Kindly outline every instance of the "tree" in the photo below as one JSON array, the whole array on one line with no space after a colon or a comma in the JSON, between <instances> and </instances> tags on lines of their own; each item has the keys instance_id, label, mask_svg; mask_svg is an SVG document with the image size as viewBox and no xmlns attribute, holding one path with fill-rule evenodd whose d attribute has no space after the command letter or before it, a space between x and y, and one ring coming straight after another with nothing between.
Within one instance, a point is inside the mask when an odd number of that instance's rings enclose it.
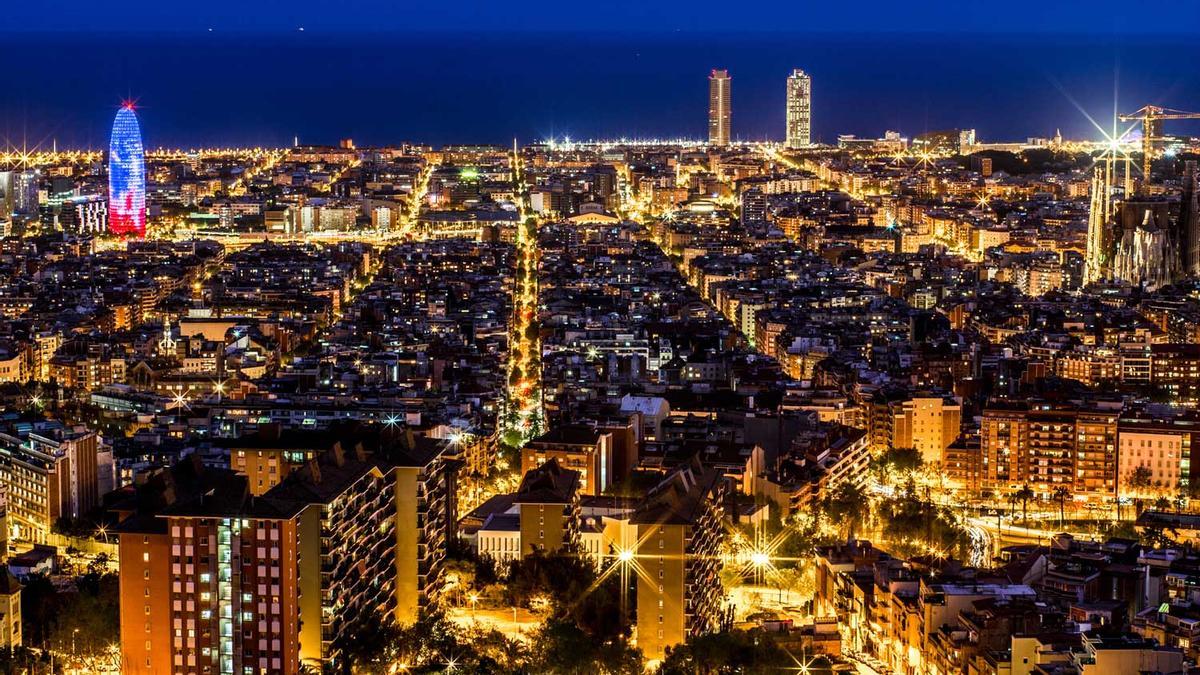
<instances>
[{"instance_id":1,"label":"tree","mask_svg":"<svg viewBox=\"0 0 1200 675\"><path fill-rule=\"evenodd\" d=\"M746 630L731 630L690 638L684 643L668 649L656 675L692 675L698 673L721 675L737 673L762 674L797 670L797 662L793 656L779 645L772 634L760 629ZM804 664L811 675L831 673L831 663L827 660L819 657Z\"/></svg>"},{"instance_id":2,"label":"tree","mask_svg":"<svg viewBox=\"0 0 1200 675\"><path fill-rule=\"evenodd\" d=\"M1144 495L1154 483L1153 478L1153 473L1149 466L1141 464L1134 471L1130 476L1128 484L1134 490L1135 496L1135 517L1141 513L1144 505Z\"/></svg>"},{"instance_id":3,"label":"tree","mask_svg":"<svg viewBox=\"0 0 1200 675\"><path fill-rule=\"evenodd\" d=\"M403 664L405 673L441 673L451 671L466 674L503 674L524 672L526 656L518 645L495 630L463 629L451 622L439 611L423 615L411 625L398 627L378 616L362 623L363 630L343 631L344 638L335 643L337 658L336 667L325 669L330 673L395 673L398 665Z\"/></svg>"},{"instance_id":4,"label":"tree","mask_svg":"<svg viewBox=\"0 0 1200 675\"><path fill-rule=\"evenodd\" d=\"M529 672L546 673L556 675L590 675L596 672L615 675L640 675L643 671L642 653L632 647L624 637L618 637L607 640L597 640L574 623L562 617L553 617L546 621L534 637L534 649Z\"/></svg>"},{"instance_id":5,"label":"tree","mask_svg":"<svg viewBox=\"0 0 1200 675\"><path fill-rule=\"evenodd\" d=\"M1025 485L1014 493L1015 498L1020 501L1022 507L1023 521L1026 526L1028 525L1027 508L1029 501L1036 498L1036 494L1029 485Z\"/></svg>"},{"instance_id":6,"label":"tree","mask_svg":"<svg viewBox=\"0 0 1200 675\"><path fill-rule=\"evenodd\" d=\"M545 598L549 600L551 617L572 622L592 639L603 642L626 637L629 633L629 627L621 611L621 589L619 575L610 575L602 581L598 580L596 570L588 559L574 551L562 550L548 555L536 552L510 564L506 593L511 604L515 606L531 606L533 598Z\"/></svg>"},{"instance_id":7,"label":"tree","mask_svg":"<svg viewBox=\"0 0 1200 675\"><path fill-rule=\"evenodd\" d=\"M18 646L9 648L0 648L0 675L21 675L34 674L38 675L50 673L50 661L49 654L45 652L38 653L28 647Z\"/></svg>"},{"instance_id":8,"label":"tree","mask_svg":"<svg viewBox=\"0 0 1200 675\"><path fill-rule=\"evenodd\" d=\"M824 509L833 519L843 521L847 528L847 539L853 538L857 527L869 509L869 502L866 492L861 486L849 481L842 481L825 500Z\"/></svg>"},{"instance_id":9,"label":"tree","mask_svg":"<svg viewBox=\"0 0 1200 675\"><path fill-rule=\"evenodd\" d=\"M923 555L931 553L947 555L962 554L967 538L959 519L952 509L934 504L928 501L915 499L910 495L901 495L881 501L878 508L878 517L883 533L897 554L904 556Z\"/></svg>"},{"instance_id":10,"label":"tree","mask_svg":"<svg viewBox=\"0 0 1200 675\"><path fill-rule=\"evenodd\" d=\"M1053 498L1059 503L1060 519L1060 529L1065 528L1065 501L1069 498L1071 493L1066 487L1060 486L1053 492Z\"/></svg>"},{"instance_id":11,"label":"tree","mask_svg":"<svg viewBox=\"0 0 1200 675\"><path fill-rule=\"evenodd\" d=\"M106 653L110 645L119 642L119 581L117 575L103 571L100 565L92 564L84 574L76 578L74 586L58 589L45 574L31 574L24 579L21 598L24 620L25 642L31 646L49 648L61 653L72 653L84 657L98 657Z\"/></svg>"},{"instance_id":12,"label":"tree","mask_svg":"<svg viewBox=\"0 0 1200 675\"><path fill-rule=\"evenodd\" d=\"M923 466L923 459L921 454L916 448L890 448L870 460L870 468L880 483L889 483L888 478L895 476L909 478L915 473L919 472Z\"/></svg>"},{"instance_id":13,"label":"tree","mask_svg":"<svg viewBox=\"0 0 1200 675\"><path fill-rule=\"evenodd\" d=\"M393 649L399 633L393 623L380 617L372 617L371 620L363 620L343 629L332 645L332 650L336 657L336 671L346 675L357 673L385 673L394 657Z\"/></svg>"},{"instance_id":14,"label":"tree","mask_svg":"<svg viewBox=\"0 0 1200 675\"><path fill-rule=\"evenodd\" d=\"M22 613L24 620L24 641L31 645L46 645L53 625L58 616L58 602L57 591L47 574L35 573L26 576L22 582L23 588L21 595Z\"/></svg>"}]
</instances>

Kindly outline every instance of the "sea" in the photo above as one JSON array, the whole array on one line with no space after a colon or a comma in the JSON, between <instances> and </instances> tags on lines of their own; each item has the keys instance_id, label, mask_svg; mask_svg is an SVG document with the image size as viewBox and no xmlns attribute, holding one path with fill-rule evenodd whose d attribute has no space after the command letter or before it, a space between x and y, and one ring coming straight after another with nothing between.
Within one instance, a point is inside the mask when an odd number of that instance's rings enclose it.
<instances>
[{"instance_id":1,"label":"sea","mask_svg":"<svg viewBox=\"0 0 1200 675\"><path fill-rule=\"evenodd\" d=\"M749 33L391 33L325 34L313 30L282 34L0 34L0 143L21 147L104 148L115 111L124 100L135 100L147 147L247 146L337 142L348 137L360 146L416 142L435 144L532 142L553 139L701 139L706 134L707 76L712 68L728 69L732 77L732 135L745 141L783 138L785 79L795 67L812 75L813 140L832 144L841 133L875 138L892 129L910 137L928 131L974 127L979 141L1011 141L1053 136L1057 128L1068 138L1097 138L1114 127L1113 111L1130 112L1148 103L1186 110L1200 110L1200 80L1195 39L1080 35ZM1200 135L1200 124L1168 121L1166 132Z\"/></svg>"}]
</instances>

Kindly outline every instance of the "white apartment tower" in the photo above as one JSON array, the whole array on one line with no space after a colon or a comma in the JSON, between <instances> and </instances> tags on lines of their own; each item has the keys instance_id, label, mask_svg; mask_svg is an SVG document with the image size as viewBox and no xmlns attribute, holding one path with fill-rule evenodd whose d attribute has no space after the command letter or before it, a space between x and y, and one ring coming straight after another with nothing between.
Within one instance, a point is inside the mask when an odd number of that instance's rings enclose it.
<instances>
[{"instance_id":1,"label":"white apartment tower","mask_svg":"<svg viewBox=\"0 0 1200 675\"><path fill-rule=\"evenodd\" d=\"M811 77L801 69L794 69L792 73L787 79L786 116L786 147L791 148L801 148L811 144Z\"/></svg>"}]
</instances>

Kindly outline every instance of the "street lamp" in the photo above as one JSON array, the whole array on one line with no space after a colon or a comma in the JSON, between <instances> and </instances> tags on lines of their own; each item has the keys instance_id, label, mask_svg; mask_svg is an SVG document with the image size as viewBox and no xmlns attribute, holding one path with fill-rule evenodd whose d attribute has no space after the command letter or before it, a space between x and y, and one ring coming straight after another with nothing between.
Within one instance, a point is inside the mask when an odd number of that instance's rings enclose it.
<instances>
[{"instance_id":1,"label":"street lamp","mask_svg":"<svg viewBox=\"0 0 1200 675\"><path fill-rule=\"evenodd\" d=\"M468 599L471 604L471 614L472 622L476 621L475 613L476 607L479 597L477 593L472 592L468 597Z\"/></svg>"}]
</instances>

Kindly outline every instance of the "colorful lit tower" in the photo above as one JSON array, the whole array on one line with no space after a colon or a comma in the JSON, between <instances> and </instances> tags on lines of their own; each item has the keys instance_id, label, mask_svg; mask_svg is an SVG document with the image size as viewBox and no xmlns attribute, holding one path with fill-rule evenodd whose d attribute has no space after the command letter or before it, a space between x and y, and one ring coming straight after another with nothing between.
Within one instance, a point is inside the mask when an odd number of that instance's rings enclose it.
<instances>
[{"instance_id":1,"label":"colorful lit tower","mask_svg":"<svg viewBox=\"0 0 1200 675\"><path fill-rule=\"evenodd\" d=\"M140 126L132 104L126 102L118 111L113 124L110 141L109 158L109 229L114 235L144 237L146 214L145 189L145 161Z\"/></svg>"}]
</instances>

